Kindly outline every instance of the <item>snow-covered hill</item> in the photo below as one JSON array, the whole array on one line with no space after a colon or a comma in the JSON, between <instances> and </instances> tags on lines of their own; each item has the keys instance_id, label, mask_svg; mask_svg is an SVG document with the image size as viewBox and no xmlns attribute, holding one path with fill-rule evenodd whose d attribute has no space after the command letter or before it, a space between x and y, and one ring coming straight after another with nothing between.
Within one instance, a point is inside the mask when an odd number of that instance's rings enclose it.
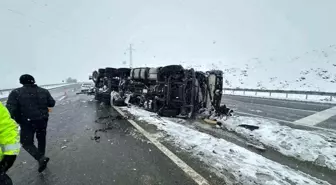
<instances>
[{"instance_id":1,"label":"snow-covered hill","mask_svg":"<svg viewBox=\"0 0 336 185\"><path fill-rule=\"evenodd\" d=\"M229 61L212 63L203 65L187 65L191 62L186 62L184 66L187 67L192 67L199 70L220 69L224 71L224 86L228 88L247 88L270 89L297 90L327 91L332 92L336 92L336 45L332 45L320 50L312 50L297 56L285 58L286 57L273 57L265 59L263 58L254 58L242 63L233 63Z\"/></svg>"}]
</instances>

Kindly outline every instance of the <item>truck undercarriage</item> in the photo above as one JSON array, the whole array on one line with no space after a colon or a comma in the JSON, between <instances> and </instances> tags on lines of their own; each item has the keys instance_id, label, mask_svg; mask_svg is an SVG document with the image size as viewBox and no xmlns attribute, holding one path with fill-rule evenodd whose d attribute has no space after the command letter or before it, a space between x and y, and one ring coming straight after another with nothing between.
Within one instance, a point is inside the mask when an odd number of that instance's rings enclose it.
<instances>
[{"instance_id":1,"label":"truck undercarriage","mask_svg":"<svg viewBox=\"0 0 336 185\"><path fill-rule=\"evenodd\" d=\"M212 114L230 116L233 110L227 109L225 105L221 105L222 92L223 86L223 71L215 70L205 72L197 71L193 69L185 69L179 65L169 65L169 66L150 68L146 67L129 69L131 68L111 68L99 69L93 72L91 79L94 81L95 85L94 91L95 99L109 105L120 106L124 106L135 105L149 111L157 113L162 116L172 117L191 118L202 113L207 112Z\"/></svg>"}]
</instances>

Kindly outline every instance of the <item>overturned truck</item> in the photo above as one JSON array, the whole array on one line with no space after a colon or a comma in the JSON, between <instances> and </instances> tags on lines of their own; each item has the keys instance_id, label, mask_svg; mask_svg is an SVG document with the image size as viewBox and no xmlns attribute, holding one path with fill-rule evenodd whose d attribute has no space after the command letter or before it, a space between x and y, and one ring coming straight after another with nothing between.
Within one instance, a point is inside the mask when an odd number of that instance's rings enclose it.
<instances>
[{"instance_id":1,"label":"overturned truck","mask_svg":"<svg viewBox=\"0 0 336 185\"><path fill-rule=\"evenodd\" d=\"M226 105L221 106L221 102L223 85L223 71L215 70L205 72L197 71L193 69L185 69L179 65L171 65L167 66L154 68L143 67L139 68L111 68L99 69L93 72L91 79L94 81L95 85L94 91L95 99L109 105L120 106L135 105L143 108L149 111L155 112L162 116L190 118L203 111L211 111L217 114L223 114L228 115L231 111L224 106Z\"/></svg>"}]
</instances>

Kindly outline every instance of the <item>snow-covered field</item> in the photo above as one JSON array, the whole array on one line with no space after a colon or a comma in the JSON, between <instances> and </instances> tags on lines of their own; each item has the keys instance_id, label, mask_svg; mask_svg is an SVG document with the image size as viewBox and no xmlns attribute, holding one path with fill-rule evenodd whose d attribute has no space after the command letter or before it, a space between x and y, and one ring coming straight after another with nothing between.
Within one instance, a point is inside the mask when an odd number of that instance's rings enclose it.
<instances>
[{"instance_id":1,"label":"snow-covered field","mask_svg":"<svg viewBox=\"0 0 336 185\"><path fill-rule=\"evenodd\" d=\"M220 61L216 62L210 61L188 61L182 62L184 67L192 67L198 70L221 69L224 73L224 88L240 88L263 89L299 90L316 91L336 92L336 45L331 45L324 48L308 51L304 53L299 53L295 56L272 56L260 58L255 58L244 61ZM205 65L193 65L193 63L203 64Z\"/></svg>"},{"instance_id":2,"label":"snow-covered field","mask_svg":"<svg viewBox=\"0 0 336 185\"><path fill-rule=\"evenodd\" d=\"M258 92L256 95L255 92L245 92L245 95L243 91L236 91L234 92L230 90L225 90L224 94L235 95L247 96L256 97L267 98L284 99L301 101L320 102L336 103L336 96L333 96L330 102L330 96L311 95L310 96L309 94L307 98L306 95L302 94L288 94L288 96L287 97L285 93L273 93L272 92L271 97L269 93L262 92Z\"/></svg>"},{"instance_id":3,"label":"snow-covered field","mask_svg":"<svg viewBox=\"0 0 336 185\"><path fill-rule=\"evenodd\" d=\"M227 184L260 184L265 185L269 184L275 185L280 184L284 185L299 184L329 184L329 183L319 180L306 174L270 160L227 141L223 139L219 139L212 136L174 122L166 118L157 118L155 113L151 113L135 107L121 109L130 113L135 116L137 120L146 122L146 123L154 125L165 134L161 138L172 143L183 150L192 154L192 156L207 164L212 171L224 179L227 179ZM229 177L231 182L227 178Z\"/></svg>"},{"instance_id":4,"label":"snow-covered field","mask_svg":"<svg viewBox=\"0 0 336 185\"><path fill-rule=\"evenodd\" d=\"M259 142L278 151L286 156L290 156L302 161L307 161L315 163L317 165L327 167L333 170L336 170L336 133L316 130L310 131L295 129L285 126L283 126L276 122L260 118L240 116L238 117L233 117L225 121L220 121L224 128L235 132L250 140ZM257 126L260 128L252 131L239 126L243 124Z\"/></svg>"},{"instance_id":5,"label":"snow-covered field","mask_svg":"<svg viewBox=\"0 0 336 185\"><path fill-rule=\"evenodd\" d=\"M65 86L69 85L73 85L71 84L60 84L56 85L46 87L43 88L47 89L51 89ZM9 95L10 91L3 91L5 92L0 92L0 98L7 98Z\"/></svg>"}]
</instances>

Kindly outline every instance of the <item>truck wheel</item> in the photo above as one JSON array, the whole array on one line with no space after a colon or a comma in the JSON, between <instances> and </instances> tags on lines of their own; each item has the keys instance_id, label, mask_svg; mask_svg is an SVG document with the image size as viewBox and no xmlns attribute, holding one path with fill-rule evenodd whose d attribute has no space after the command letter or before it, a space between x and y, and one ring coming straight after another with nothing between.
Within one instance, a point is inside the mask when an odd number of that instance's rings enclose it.
<instances>
[{"instance_id":1,"label":"truck wheel","mask_svg":"<svg viewBox=\"0 0 336 185\"><path fill-rule=\"evenodd\" d=\"M117 69L115 68L106 68L105 71L105 76L107 76L112 77L117 76Z\"/></svg>"},{"instance_id":2,"label":"truck wheel","mask_svg":"<svg viewBox=\"0 0 336 185\"><path fill-rule=\"evenodd\" d=\"M105 73L105 69L103 68L99 68L98 71L100 73Z\"/></svg>"},{"instance_id":3,"label":"truck wheel","mask_svg":"<svg viewBox=\"0 0 336 185\"><path fill-rule=\"evenodd\" d=\"M95 83L96 83L99 75L100 74L96 71L94 71L92 75L92 79L94 82Z\"/></svg>"},{"instance_id":4,"label":"truck wheel","mask_svg":"<svg viewBox=\"0 0 336 185\"><path fill-rule=\"evenodd\" d=\"M131 69L129 68L119 68L118 70L117 68L118 76L122 76L129 77L130 75Z\"/></svg>"},{"instance_id":5,"label":"truck wheel","mask_svg":"<svg viewBox=\"0 0 336 185\"><path fill-rule=\"evenodd\" d=\"M159 70L160 77L161 76L169 76L169 75L178 73L183 72L184 68L180 65L171 65L163 67Z\"/></svg>"}]
</instances>

